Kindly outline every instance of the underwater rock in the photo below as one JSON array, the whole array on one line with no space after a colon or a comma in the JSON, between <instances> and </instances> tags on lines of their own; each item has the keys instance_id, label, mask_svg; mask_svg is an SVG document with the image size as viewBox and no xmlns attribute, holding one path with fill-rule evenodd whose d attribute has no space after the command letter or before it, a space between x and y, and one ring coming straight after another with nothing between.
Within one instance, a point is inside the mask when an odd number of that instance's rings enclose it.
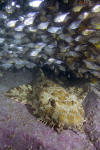
<instances>
[{"instance_id":1,"label":"underwater rock","mask_svg":"<svg viewBox=\"0 0 100 150\"><path fill-rule=\"evenodd\" d=\"M90 137L88 132L83 130L83 132L81 132L77 130L67 129L63 129L63 131L59 133L58 133L52 128L51 128L40 121L36 121L40 118L36 119L37 118L33 116L33 109L30 104L26 104L27 101L23 101L26 99L27 91L27 86L29 90L30 88L31 87L27 85L32 81L30 77L32 77L26 73L27 77L25 77L25 73L23 70L23 73L20 72L9 74L6 72L2 77L0 81L2 88L4 83L5 89L4 87L2 92L9 90L13 88L17 89L17 88L21 87L20 93L17 94L15 89L15 91L14 98L10 97L9 99L1 94L0 97L0 136L1 150L6 150L8 146L8 148L18 149L19 150L19 147L23 150L27 147L31 147L32 150L34 150L33 146L34 144L35 149L38 150L38 145L43 149L60 150L62 146L62 148L68 149L70 150L74 148L83 150L87 148L91 150L95 150L95 147L91 143L89 140ZM84 108L85 112L87 110L86 108L91 109L91 97L89 97L89 100L86 96L86 102L89 101L89 108L88 107ZM21 97L18 101L18 95ZM35 76L33 81L37 81L36 80ZM89 129L91 129L89 124L88 130ZM22 76L21 76L17 74L22 74ZM32 94L32 88L31 90L31 96ZM53 139L49 137L54 137L54 139ZM59 139L62 139L60 143ZM35 74L36 76L36 70L35 72L34 76ZM23 79L23 76L25 80L21 80ZM93 131L94 135L92 136L95 136L95 134ZM16 83L15 80L15 76L16 78ZM87 115L86 118L89 114L85 114ZM22 84L26 84L26 86L24 85ZM92 96L93 98L93 94L91 94ZM57 143L57 147L56 145L55 143ZM0 92L2 93L1 89ZM32 78L33 80L33 75ZM21 98L22 95L22 100Z\"/></svg>"},{"instance_id":2,"label":"underwater rock","mask_svg":"<svg viewBox=\"0 0 100 150\"><path fill-rule=\"evenodd\" d=\"M0 93L0 150L5 150L9 149L16 150L22 149L21 150L29 149L34 150L59 150L63 149L68 150L74 150L72 149L83 150L87 149L90 150L96 150L92 143L88 140L88 137L84 134L86 133L79 133L81 132L76 133L70 130L65 130L59 134L52 129L46 126L42 123L41 122L36 120L28 111L28 109L26 109L25 105L19 102L15 102L14 100L8 99L2 95Z\"/></svg>"},{"instance_id":3,"label":"underwater rock","mask_svg":"<svg viewBox=\"0 0 100 150\"><path fill-rule=\"evenodd\" d=\"M85 112L87 117L87 121L85 125L85 131L88 135L90 139L95 146L97 150L99 150L100 148L100 89L98 92L94 87L88 94L85 101L84 100L84 104Z\"/></svg>"}]
</instances>

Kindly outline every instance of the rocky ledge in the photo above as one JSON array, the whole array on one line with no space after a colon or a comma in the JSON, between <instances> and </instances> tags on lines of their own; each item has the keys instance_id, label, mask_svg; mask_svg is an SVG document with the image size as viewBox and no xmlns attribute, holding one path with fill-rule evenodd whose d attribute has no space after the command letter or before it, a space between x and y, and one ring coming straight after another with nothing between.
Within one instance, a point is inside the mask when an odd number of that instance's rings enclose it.
<instances>
[{"instance_id":1,"label":"rocky ledge","mask_svg":"<svg viewBox=\"0 0 100 150\"><path fill-rule=\"evenodd\" d=\"M99 98L100 100L98 93L97 95L95 91L91 90L88 94L85 101L84 106L87 118L86 124L84 126L84 132L82 133L73 131L68 129L69 130L64 130L60 133L58 133L51 128L45 125L41 122L39 121L32 115L30 106L15 101L11 99L6 98L3 94L3 92L13 87L15 87L19 85L25 83L23 84L28 83L32 81L32 73L26 69L27 73L25 76L25 69L24 71L20 71L15 73L9 72L11 73L4 73L4 75L0 80L1 84L0 89L0 138L0 150L20 150L18 149L25 150L71 150L75 149L80 150L99 150L100 146L100 140L99 142L100 136L100 128L99 130L100 119L99 115L100 111L99 107L100 105ZM20 79L23 78L23 80Z\"/></svg>"}]
</instances>

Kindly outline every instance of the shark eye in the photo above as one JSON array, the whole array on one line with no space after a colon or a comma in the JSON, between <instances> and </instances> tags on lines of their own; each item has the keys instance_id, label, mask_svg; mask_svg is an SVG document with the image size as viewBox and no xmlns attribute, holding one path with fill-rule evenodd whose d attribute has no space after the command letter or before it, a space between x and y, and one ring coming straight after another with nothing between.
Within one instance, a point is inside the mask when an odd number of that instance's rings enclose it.
<instances>
[{"instance_id":1,"label":"shark eye","mask_svg":"<svg viewBox=\"0 0 100 150\"><path fill-rule=\"evenodd\" d=\"M55 101L53 98L50 98L49 101L52 107L55 107L56 106Z\"/></svg>"}]
</instances>

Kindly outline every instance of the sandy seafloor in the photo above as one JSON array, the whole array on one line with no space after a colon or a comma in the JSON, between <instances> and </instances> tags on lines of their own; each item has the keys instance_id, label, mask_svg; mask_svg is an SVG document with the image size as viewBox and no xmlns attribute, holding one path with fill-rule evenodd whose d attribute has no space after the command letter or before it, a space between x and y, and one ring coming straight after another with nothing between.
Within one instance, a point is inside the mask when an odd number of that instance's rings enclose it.
<instances>
[{"instance_id":1,"label":"sandy seafloor","mask_svg":"<svg viewBox=\"0 0 100 150\"><path fill-rule=\"evenodd\" d=\"M100 100L99 95L95 94L95 91L91 90L88 94L85 101L84 106L86 114L88 120L84 126L84 131L83 133L77 132L77 133L71 130L64 130L60 133L59 134L55 131L49 127L44 125L42 122L37 121L35 117L30 113L30 109L23 104L4 97L3 93L10 89L18 86L19 85L29 83L34 79L34 72L35 74L34 70L33 73L28 70L21 70L23 71L11 72L4 72L3 77L0 77L0 150L100 150Z\"/></svg>"}]
</instances>

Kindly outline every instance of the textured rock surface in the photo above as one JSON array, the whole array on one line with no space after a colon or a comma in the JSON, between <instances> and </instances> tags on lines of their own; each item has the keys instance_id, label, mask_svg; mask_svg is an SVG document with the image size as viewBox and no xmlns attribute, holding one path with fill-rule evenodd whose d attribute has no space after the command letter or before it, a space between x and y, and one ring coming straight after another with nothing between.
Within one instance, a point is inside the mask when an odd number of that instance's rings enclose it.
<instances>
[{"instance_id":1,"label":"textured rock surface","mask_svg":"<svg viewBox=\"0 0 100 150\"><path fill-rule=\"evenodd\" d=\"M95 90L95 89L89 92L84 105L85 110L86 114L88 120L85 126L85 130L88 135L89 135L90 139L94 144L97 149L98 150L100 149L100 93L99 91L97 96L97 94Z\"/></svg>"},{"instance_id":2,"label":"textured rock surface","mask_svg":"<svg viewBox=\"0 0 100 150\"><path fill-rule=\"evenodd\" d=\"M24 104L21 104L8 99L3 97L4 96L0 95L0 150L6 150L11 148L13 150L17 150L22 149L20 150L25 150L30 148L30 150L74 150L72 149L83 150L87 149L90 150L96 150L95 148L87 138L87 136L83 133L77 133L77 134L70 130L66 130L59 134L58 134L54 131L48 127L44 125L40 122L37 122L35 118L29 113Z\"/></svg>"}]
</instances>

